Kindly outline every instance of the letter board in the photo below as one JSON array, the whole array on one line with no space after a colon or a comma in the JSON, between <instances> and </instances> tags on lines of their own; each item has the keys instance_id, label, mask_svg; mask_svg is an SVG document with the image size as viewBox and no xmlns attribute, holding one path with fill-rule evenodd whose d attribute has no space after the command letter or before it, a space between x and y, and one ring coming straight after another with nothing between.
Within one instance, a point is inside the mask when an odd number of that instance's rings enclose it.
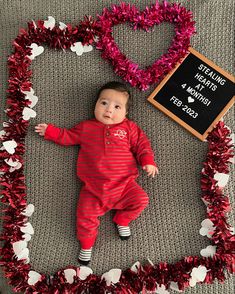
<instances>
[{"instance_id":1,"label":"letter board","mask_svg":"<svg viewBox=\"0 0 235 294\"><path fill-rule=\"evenodd\" d=\"M215 125L234 103L234 78L211 61L192 48L190 48L187 55L163 80L148 98L148 101L176 121L201 140L205 140L206 137Z\"/></svg>"}]
</instances>

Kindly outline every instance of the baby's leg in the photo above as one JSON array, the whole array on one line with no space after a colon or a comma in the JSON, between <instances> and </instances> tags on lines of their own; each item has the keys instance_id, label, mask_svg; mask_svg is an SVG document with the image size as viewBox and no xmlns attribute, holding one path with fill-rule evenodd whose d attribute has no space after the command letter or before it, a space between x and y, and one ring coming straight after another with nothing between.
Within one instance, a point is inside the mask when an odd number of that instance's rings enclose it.
<instances>
[{"instance_id":1,"label":"baby's leg","mask_svg":"<svg viewBox=\"0 0 235 294\"><path fill-rule=\"evenodd\" d=\"M127 185L120 199L115 205L114 209L117 209L117 211L113 219L113 220L117 225L122 226L128 226L131 221L136 219L146 207L148 204L149 200L148 196L144 190L134 181L130 181Z\"/></svg>"},{"instance_id":2,"label":"baby's leg","mask_svg":"<svg viewBox=\"0 0 235 294\"><path fill-rule=\"evenodd\" d=\"M79 259L80 263L86 264L90 261L92 252L92 248L95 242L98 233L98 229L100 221L99 221L98 217L103 215L105 212L102 207L100 199L91 194L86 188L82 188L79 198L77 208L77 237L80 242L81 246L81 250L79 255Z\"/></svg>"}]
</instances>

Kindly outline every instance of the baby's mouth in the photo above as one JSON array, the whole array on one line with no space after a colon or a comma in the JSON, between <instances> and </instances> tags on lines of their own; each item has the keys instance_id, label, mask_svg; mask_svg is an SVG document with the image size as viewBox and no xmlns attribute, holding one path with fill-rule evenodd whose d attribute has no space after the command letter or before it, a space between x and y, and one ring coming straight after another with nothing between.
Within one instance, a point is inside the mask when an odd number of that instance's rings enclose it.
<instances>
[{"instance_id":1,"label":"baby's mouth","mask_svg":"<svg viewBox=\"0 0 235 294\"><path fill-rule=\"evenodd\" d=\"M107 115L103 116L108 119L112 118L111 117Z\"/></svg>"}]
</instances>

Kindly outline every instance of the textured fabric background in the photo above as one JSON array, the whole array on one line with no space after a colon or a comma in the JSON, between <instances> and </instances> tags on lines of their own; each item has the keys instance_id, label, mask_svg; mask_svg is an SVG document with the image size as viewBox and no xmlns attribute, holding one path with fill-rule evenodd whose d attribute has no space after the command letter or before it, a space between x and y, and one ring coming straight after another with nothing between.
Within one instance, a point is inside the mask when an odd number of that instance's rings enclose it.
<instances>
[{"instance_id":1,"label":"textured fabric background","mask_svg":"<svg viewBox=\"0 0 235 294\"><path fill-rule=\"evenodd\" d=\"M35 234L29 243L31 263L36 271L52 274L59 269L68 265L78 265L77 260L79 246L75 234L75 213L80 184L75 175L75 166L78 147L61 147L45 141L34 133L34 126L40 122L51 122L62 127L71 127L77 122L92 117L96 90L104 83L111 80L120 80L114 73L110 65L100 57L100 52L96 50L79 57L74 53L50 50L46 48L44 53L33 62L33 88L40 99L36 107L37 117L30 121L30 127L26 138L25 173L27 180L27 202L35 204L35 212L30 220L35 230ZM152 143L161 174L154 179L150 179L140 170L139 182L150 196L150 205L132 226L133 237L126 242L121 242L116 234L112 220L112 211L101 219L100 231L90 266L96 274L101 274L113 268L127 268L137 261L146 262L148 257L155 263L162 261L174 262L187 255L198 255L201 249L209 245L208 239L199 235L200 224L205 218L205 207L200 198L200 173L208 145L200 141L151 105L145 100L157 85L144 92L131 88L134 101L129 117L137 122L147 133ZM11 43L18 34L20 28L26 27L26 23L31 20L46 19L48 15L54 16L56 20L75 25L86 15L95 15L102 12L102 8L120 1L62 0L58 1L36 0L0 0L0 93L1 123L6 118L4 114L8 74L6 65L8 56L11 52ZM192 40L193 47L230 73L234 73L234 0L183 0L180 2L192 10L196 21L197 33ZM173 28L168 24L162 24L149 34L142 31L134 32L125 24L114 28L114 35L120 47L132 60L137 62L143 67L151 64L169 47L173 34ZM212 285L198 285L194 288L185 290L185 293L214 294L232 294L234 290L231 277L222 285L216 282ZM0 278L0 293L8 294L13 293L2 274ZM151 4L150 0L136 1L128 1L142 9ZM233 108L225 116L226 123L233 129ZM233 194L232 177L227 188L231 199Z\"/></svg>"}]
</instances>

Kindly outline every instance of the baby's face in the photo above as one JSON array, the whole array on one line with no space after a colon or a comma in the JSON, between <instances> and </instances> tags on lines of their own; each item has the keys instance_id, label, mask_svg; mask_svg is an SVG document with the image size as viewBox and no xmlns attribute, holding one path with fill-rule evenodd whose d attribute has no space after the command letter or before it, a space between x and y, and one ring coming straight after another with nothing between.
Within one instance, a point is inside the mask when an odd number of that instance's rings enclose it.
<instances>
[{"instance_id":1,"label":"baby's face","mask_svg":"<svg viewBox=\"0 0 235 294\"><path fill-rule=\"evenodd\" d=\"M101 92L95 107L94 113L96 119L104 124L116 124L122 122L126 116L127 112L126 110L126 106L128 99L128 93L124 92L120 92L112 89L106 89Z\"/></svg>"}]
</instances>

